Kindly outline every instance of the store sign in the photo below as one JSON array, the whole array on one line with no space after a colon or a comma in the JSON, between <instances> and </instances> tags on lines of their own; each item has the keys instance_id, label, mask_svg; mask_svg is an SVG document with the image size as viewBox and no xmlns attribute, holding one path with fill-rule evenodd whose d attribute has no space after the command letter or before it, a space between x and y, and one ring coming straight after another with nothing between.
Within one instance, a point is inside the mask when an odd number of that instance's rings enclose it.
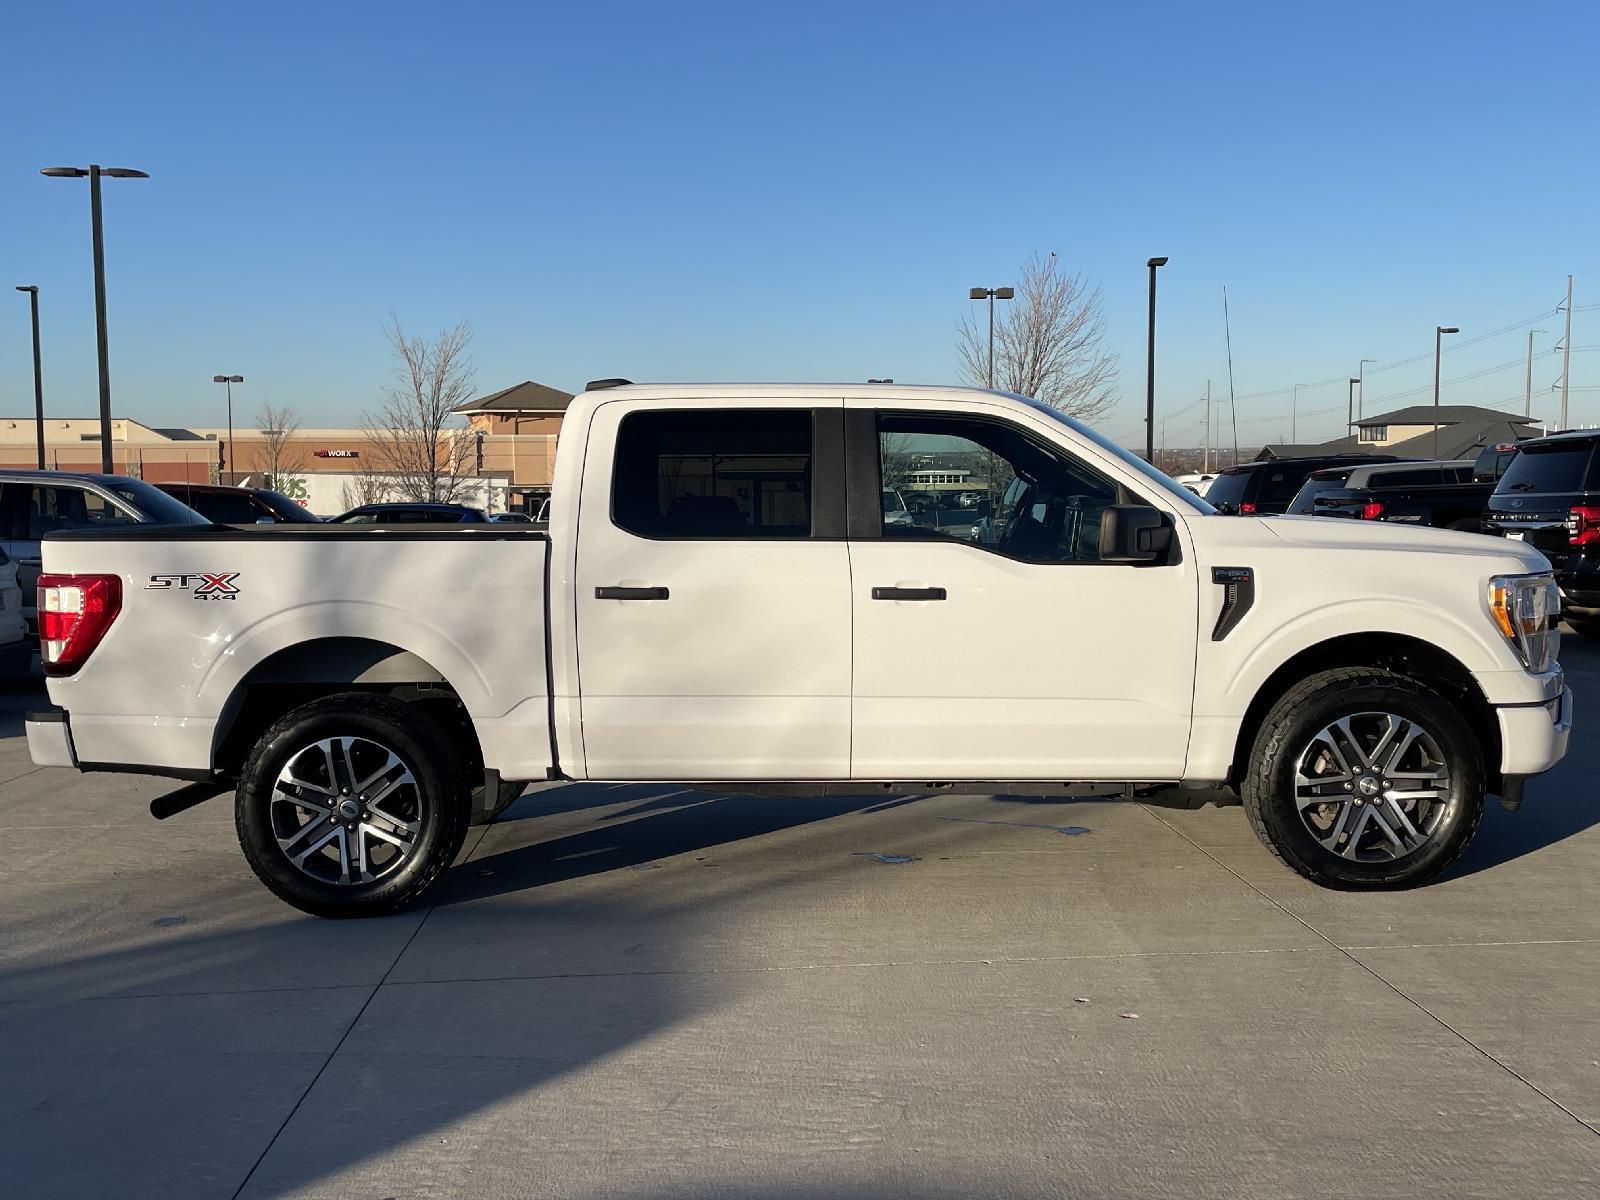
<instances>
[{"instance_id":1,"label":"store sign","mask_svg":"<svg viewBox=\"0 0 1600 1200\"><path fill-rule=\"evenodd\" d=\"M315 457L324 458L352 459L360 457L359 451L344 449L336 449L332 450L322 449L313 452Z\"/></svg>"}]
</instances>

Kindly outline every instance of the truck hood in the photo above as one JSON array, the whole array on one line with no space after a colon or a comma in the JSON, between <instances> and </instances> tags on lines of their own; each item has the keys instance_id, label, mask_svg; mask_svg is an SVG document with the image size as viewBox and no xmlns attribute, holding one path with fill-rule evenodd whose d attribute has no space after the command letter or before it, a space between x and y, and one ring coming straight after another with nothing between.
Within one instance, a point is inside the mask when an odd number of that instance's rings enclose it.
<instances>
[{"instance_id":1,"label":"truck hood","mask_svg":"<svg viewBox=\"0 0 1600 1200\"><path fill-rule=\"evenodd\" d=\"M1311 550L1389 552L1477 558L1496 561L1495 571L1506 573L1536 573L1550 570L1550 563L1539 551L1523 542L1485 535L1383 522L1301 516L1258 517L1206 517L1205 533L1224 533L1220 526L1229 526L1222 540L1234 546L1286 544Z\"/></svg>"}]
</instances>

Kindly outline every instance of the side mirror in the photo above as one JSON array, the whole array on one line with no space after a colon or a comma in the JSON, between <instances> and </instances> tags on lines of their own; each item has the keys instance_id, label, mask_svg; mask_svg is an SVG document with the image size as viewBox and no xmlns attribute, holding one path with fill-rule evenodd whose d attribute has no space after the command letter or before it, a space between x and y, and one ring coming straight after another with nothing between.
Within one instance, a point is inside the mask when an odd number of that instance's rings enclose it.
<instances>
[{"instance_id":1,"label":"side mirror","mask_svg":"<svg viewBox=\"0 0 1600 1200\"><path fill-rule=\"evenodd\" d=\"M1114 563L1153 564L1166 562L1172 547L1174 532L1170 516L1155 508L1139 505L1112 505L1101 513L1099 544L1101 561Z\"/></svg>"}]
</instances>

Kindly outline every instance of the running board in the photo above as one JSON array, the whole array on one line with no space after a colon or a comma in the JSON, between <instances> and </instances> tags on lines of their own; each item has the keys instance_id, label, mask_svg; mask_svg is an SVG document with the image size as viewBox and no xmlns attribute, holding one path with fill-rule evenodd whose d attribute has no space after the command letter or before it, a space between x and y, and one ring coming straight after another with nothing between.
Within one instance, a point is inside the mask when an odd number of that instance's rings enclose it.
<instances>
[{"instance_id":1,"label":"running board","mask_svg":"<svg viewBox=\"0 0 1600 1200\"><path fill-rule=\"evenodd\" d=\"M234 784L227 780L209 780L204 782L195 782L152 800L149 806L150 813L156 820L165 820L217 796L234 790Z\"/></svg>"}]
</instances>

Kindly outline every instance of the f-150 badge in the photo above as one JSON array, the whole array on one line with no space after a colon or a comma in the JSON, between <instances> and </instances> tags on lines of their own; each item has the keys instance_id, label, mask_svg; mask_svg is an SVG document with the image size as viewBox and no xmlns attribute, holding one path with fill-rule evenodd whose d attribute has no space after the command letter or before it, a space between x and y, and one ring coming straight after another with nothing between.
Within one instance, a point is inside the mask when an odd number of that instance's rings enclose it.
<instances>
[{"instance_id":1,"label":"f-150 badge","mask_svg":"<svg viewBox=\"0 0 1600 1200\"><path fill-rule=\"evenodd\" d=\"M234 600L240 594L236 582L240 576L240 572L201 573L190 573L152 574L145 590L157 590L188 591L196 599L205 601L214 600Z\"/></svg>"}]
</instances>

